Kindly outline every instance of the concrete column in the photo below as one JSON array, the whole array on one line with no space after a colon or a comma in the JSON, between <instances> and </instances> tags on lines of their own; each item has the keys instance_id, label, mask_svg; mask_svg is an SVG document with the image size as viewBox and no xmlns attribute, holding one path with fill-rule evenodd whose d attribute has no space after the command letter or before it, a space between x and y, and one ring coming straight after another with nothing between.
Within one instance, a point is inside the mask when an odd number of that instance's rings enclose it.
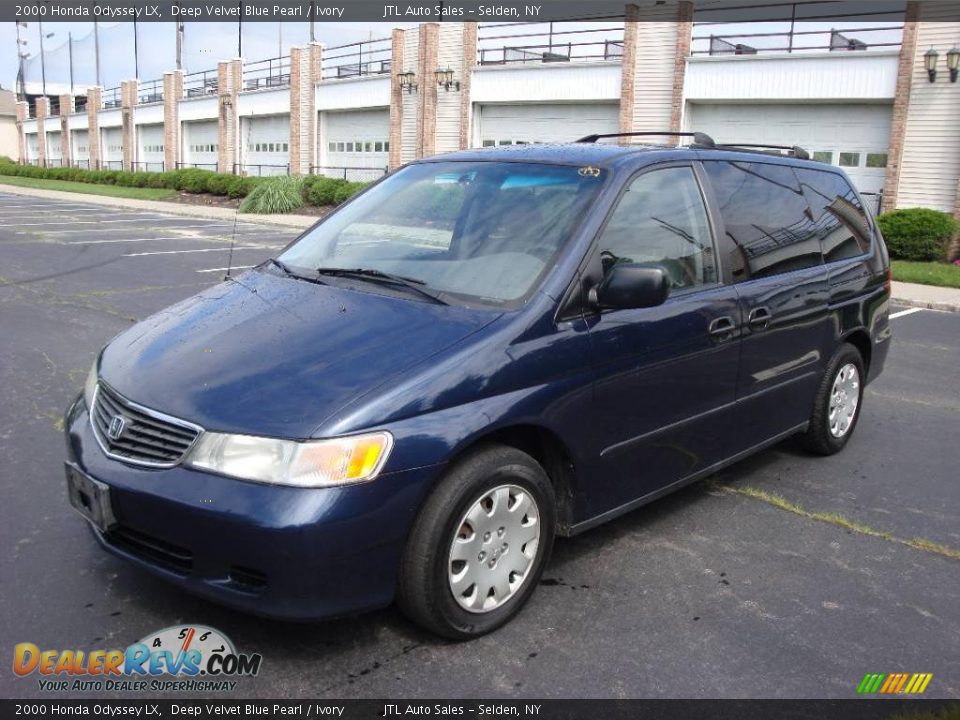
<instances>
[{"instance_id":1,"label":"concrete column","mask_svg":"<svg viewBox=\"0 0 960 720\"><path fill-rule=\"evenodd\" d=\"M18 141L18 154L17 161L22 164L27 162L26 142L25 137L24 124L29 115L29 107L27 102L19 100L16 104L16 114L15 118Z\"/></svg>"},{"instance_id":2,"label":"concrete column","mask_svg":"<svg viewBox=\"0 0 960 720\"><path fill-rule=\"evenodd\" d=\"M242 80L242 59L236 59L218 63L218 118L219 122L218 139L218 168L220 172L233 173L238 159L237 145L239 136L237 105L238 95Z\"/></svg>"},{"instance_id":3,"label":"concrete column","mask_svg":"<svg viewBox=\"0 0 960 720\"><path fill-rule=\"evenodd\" d=\"M906 129L917 43L919 6L919 2L908 2L906 7L899 59L891 121L890 141L883 193L881 212L896 209Z\"/></svg>"},{"instance_id":4,"label":"concrete column","mask_svg":"<svg viewBox=\"0 0 960 720\"><path fill-rule=\"evenodd\" d=\"M389 134L390 149L388 156L389 169L394 170L403 163L402 143L403 139L404 100L407 93L401 88L398 75L405 70L405 58L406 30L395 28L392 32L391 63L392 74L391 81L391 88Z\"/></svg>"},{"instance_id":5,"label":"concrete column","mask_svg":"<svg viewBox=\"0 0 960 720\"><path fill-rule=\"evenodd\" d=\"M121 81L122 158L123 169L127 171L133 170L133 164L136 160L136 139L134 115L135 109L138 102L139 84L138 80Z\"/></svg>"},{"instance_id":6,"label":"concrete column","mask_svg":"<svg viewBox=\"0 0 960 720\"><path fill-rule=\"evenodd\" d=\"M72 165L72 146L70 132L70 117L75 111L73 95L68 94L59 95L61 143L62 165L68 167Z\"/></svg>"},{"instance_id":7,"label":"concrete column","mask_svg":"<svg viewBox=\"0 0 960 720\"><path fill-rule=\"evenodd\" d=\"M88 138L89 160L89 166L91 170L97 170L101 168L101 136L99 126L99 113L102 108L102 87L90 87L87 92Z\"/></svg>"},{"instance_id":8,"label":"concrete column","mask_svg":"<svg viewBox=\"0 0 960 720\"><path fill-rule=\"evenodd\" d=\"M45 97L41 97L36 100L35 106L36 110L37 139L38 165L46 167L46 148L45 125L45 120L49 113L49 100Z\"/></svg>"},{"instance_id":9,"label":"concrete column","mask_svg":"<svg viewBox=\"0 0 960 720\"><path fill-rule=\"evenodd\" d=\"M177 168L177 164L180 160L180 132L179 105L184 93L183 88L184 74L182 70L164 72L163 77L164 127L164 170L173 170Z\"/></svg>"},{"instance_id":10,"label":"concrete column","mask_svg":"<svg viewBox=\"0 0 960 720\"><path fill-rule=\"evenodd\" d=\"M464 22L462 32L462 44L460 106L459 149L467 149L471 143L471 127L473 112L471 96L472 73L477 63L478 42L477 37L478 26L476 22Z\"/></svg>"}]
</instances>

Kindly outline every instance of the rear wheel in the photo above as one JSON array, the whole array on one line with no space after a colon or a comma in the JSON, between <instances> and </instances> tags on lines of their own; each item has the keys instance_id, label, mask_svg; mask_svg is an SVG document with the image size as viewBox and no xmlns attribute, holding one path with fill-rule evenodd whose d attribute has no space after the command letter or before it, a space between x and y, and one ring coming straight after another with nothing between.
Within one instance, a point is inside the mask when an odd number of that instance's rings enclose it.
<instances>
[{"instance_id":1,"label":"rear wheel","mask_svg":"<svg viewBox=\"0 0 960 720\"><path fill-rule=\"evenodd\" d=\"M845 343L836 352L829 364L818 389L807 432L802 436L805 447L812 452L823 455L829 455L840 451L849 440L855 429L861 407L865 374L862 357L856 347Z\"/></svg>"},{"instance_id":2,"label":"rear wheel","mask_svg":"<svg viewBox=\"0 0 960 720\"><path fill-rule=\"evenodd\" d=\"M555 528L555 498L549 478L539 464L527 454L509 446L488 446L467 456L451 468L428 499L413 527L402 562L398 592L398 605L412 620L440 635L455 639L468 639L490 632L513 618L534 591L550 554Z\"/></svg>"}]
</instances>

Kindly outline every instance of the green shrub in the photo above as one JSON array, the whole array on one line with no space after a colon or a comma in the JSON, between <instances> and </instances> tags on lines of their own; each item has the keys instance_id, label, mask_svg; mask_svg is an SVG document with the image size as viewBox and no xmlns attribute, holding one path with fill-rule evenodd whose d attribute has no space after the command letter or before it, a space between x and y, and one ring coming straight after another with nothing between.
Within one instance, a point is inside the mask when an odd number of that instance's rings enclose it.
<instances>
[{"instance_id":1,"label":"green shrub","mask_svg":"<svg viewBox=\"0 0 960 720\"><path fill-rule=\"evenodd\" d=\"M315 176L307 189L307 199L312 205L320 207L327 206L337 205L336 194L340 189L348 184L346 180L335 178L330 178L319 176Z\"/></svg>"},{"instance_id":2,"label":"green shrub","mask_svg":"<svg viewBox=\"0 0 960 720\"><path fill-rule=\"evenodd\" d=\"M361 182L347 182L336 190L334 194L334 200L336 205L342 204L348 200L354 195L366 188L369 183Z\"/></svg>"},{"instance_id":3,"label":"green shrub","mask_svg":"<svg viewBox=\"0 0 960 720\"><path fill-rule=\"evenodd\" d=\"M234 176L219 173L215 173L206 180L206 191L211 194L223 196L228 195L229 185Z\"/></svg>"},{"instance_id":4,"label":"green shrub","mask_svg":"<svg viewBox=\"0 0 960 720\"><path fill-rule=\"evenodd\" d=\"M239 211L243 213L273 214L290 212L303 206L304 202L303 193L303 178L283 176L267 178L257 184L240 206Z\"/></svg>"},{"instance_id":5,"label":"green shrub","mask_svg":"<svg viewBox=\"0 0 960 720\"><path fill-rule=\"evenodd\" d=\"M947 213L923 208L913 208L893 211L880 215L877 220L892 258L896 259L916 261L945 261L950 240L960 229L960 223Z\"/></svg>"}]
</instances>

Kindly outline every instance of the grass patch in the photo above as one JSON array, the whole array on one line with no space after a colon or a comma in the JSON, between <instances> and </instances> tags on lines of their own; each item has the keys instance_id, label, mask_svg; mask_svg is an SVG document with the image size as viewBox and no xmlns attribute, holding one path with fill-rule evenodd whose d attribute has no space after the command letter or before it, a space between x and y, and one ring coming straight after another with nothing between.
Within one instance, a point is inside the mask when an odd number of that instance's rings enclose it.
<instances>
[{"instance_id":1,"label":"grass patch","mask_svg":"<svg viewBox=\"0 0 960 720\"><path fill-rule=\"evenodd\" d=\"M896 537L890 533L876 529L833 512L813 512L779 495L748 486L734 487L713 482L709 486L715 490L759 500L780 509L805 518L834 525L855 533L878 538L920 550L937 554L956 560L960 560L960 550L922 538L905 539Z\"/></svg>"},{"instance_id":2,"label":"grass patch","mask_svg":"<svg viewBox=\"0 0 960 720\"><path fill-rule=\"evenodd\" d=\"M892 280L944 287L960 288L960 266L936 262L918 262L896 260L892 262Z\"/></svg>"},{"instance_id":3,"label":"grass patch","mask_svg":"<svg viewBox=\"0 0 960 720\"><path fill-rule=\"evenodd\" d=\"M176 194L176 190L163 188L144 188L94 184L60 180L52 180L13 176L6 176L0 175L0 184L4 184L32 188L89 194L94 195L147 200L161 200L166 199Z\"/></svg>"}]
</instances>

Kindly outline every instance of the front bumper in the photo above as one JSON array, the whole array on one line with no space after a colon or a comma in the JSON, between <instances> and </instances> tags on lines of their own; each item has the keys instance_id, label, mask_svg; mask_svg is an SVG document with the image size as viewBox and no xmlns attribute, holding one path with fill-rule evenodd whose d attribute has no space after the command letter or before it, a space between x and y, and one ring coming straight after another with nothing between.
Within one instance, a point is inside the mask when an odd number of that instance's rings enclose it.
<instances>
[{"instance_id":1,"label":"front bumper","mask_svg":"<svg viewBox=\"0 0 960 720\"><path fill-rule=\"evenodd\" d=\"M108 458L96 443L82 397L69 408L65 422L68 458L87 474L109 486L112 509L118 525L105 534L94 528L96 539L105 549L195 594L252 613L278 618L309 620L350 614L387 605L392 601L403 546L422 499L439 468L424 468L382 475L372 482L340 488L305 489L256 484L180 467L158 470L134 467Z\"/></svg>"}]
</instances>

